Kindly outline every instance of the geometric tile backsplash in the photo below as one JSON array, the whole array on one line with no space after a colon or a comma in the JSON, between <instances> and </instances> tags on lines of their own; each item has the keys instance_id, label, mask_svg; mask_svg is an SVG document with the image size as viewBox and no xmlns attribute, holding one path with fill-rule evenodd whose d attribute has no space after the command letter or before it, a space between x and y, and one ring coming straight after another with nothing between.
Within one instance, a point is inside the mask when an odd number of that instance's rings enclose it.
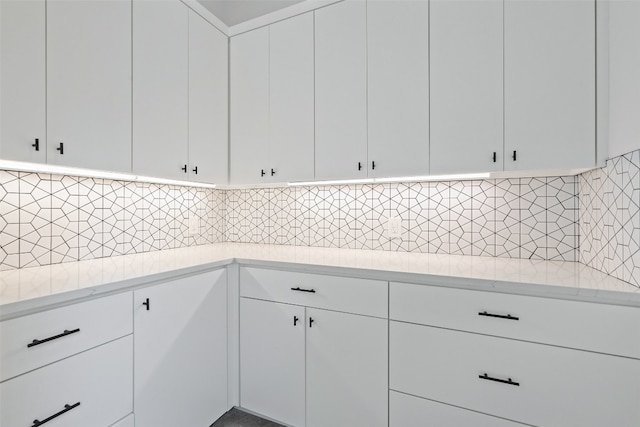
<instances>
[{"instance_id":1,"label":"geometric tile backsplash","mask_svg":"<svg viewBox=\"0 0 640 427\"><path fill-rule=\"evenodd\" d=\"M308 246L489 256L576 261L578 256L578 182L575 176L562 177L506 179L470 181L295 187L226 190L225 241L235 242L281 244ZM387 218L401 218L402 238L389 239L385 230Z\"/></svg>"},{"instance_id":2,"label":"geometric tile backsplash","mask_svg":"<svg viewBox=\"0 0 640 427\"><path fill-rule=\"evenodd\" d=\"M608 161L606 167L575 176L478 180L466 181L289 187L223 190L0 170L0 270L43 265L220 242L236 242L470 255L581 262L640 287L640 150ZM401 218L401 238L388 238L385 226L388 218ZM189 232L190 217L199 219L200 231L192 236Z\"/></svg>"},{"instance_id":3,"label":"geometric tile backsplash","mask_svg":"<svg viewBox=\"0 0 640 427\"><path fill-rule=\"evenodd\" d=\"M640 150L609 160L605 168L593 170L580 175L580 262L640 287Z\"/></svg>"},{"instance_id":4,"label":"geometric tile backsplash","mask_svg":"<svg viewBox=\"0 0 640 427\"><path fill-rule=\"evenodd\" d=\"M224 193L211 189L153 184L24 172L0 171L0 270L44 265L188 246L222 241L224 221L222 215ZM189 236L189 218L200 218L200 233Z\"/></svg>"}]
</instances>

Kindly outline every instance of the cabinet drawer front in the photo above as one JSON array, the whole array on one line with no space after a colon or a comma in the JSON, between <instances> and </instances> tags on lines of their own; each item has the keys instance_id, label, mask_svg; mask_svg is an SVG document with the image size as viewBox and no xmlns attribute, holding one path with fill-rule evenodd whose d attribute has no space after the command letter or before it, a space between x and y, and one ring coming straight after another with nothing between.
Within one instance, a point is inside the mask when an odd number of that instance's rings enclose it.
<instances>
[{"instance_id":1,"label":"cabinet drawer front","mask_svg":"<svg viewBox=\"0 0 640 427\"><path fill-rule=\"evenodd\" d=\"M2 361L0 368L0 382L5 380L128 334L132 333L132 294L125 293L76 304L5 321L0 323L0 357Z\"/></svg>"},{"instance_id":2,"label":"cabinet drawer front","mask_svg":"<svg viewBox=\"0 0 640 427\"><path fill-rule=\"evenodd\" d=\"M422 426L427 427L513 427L524 426L522 424L440 403L397 392L391 391L389 396L390 408L390 427Z\"/></svg>"},{"instance_id":3,"label":"cabinet drawer front","mask_svg":"<svg viewBox=\"0 0 640 427\"><path fill-rule=\"evenodd\" d=\"M388 297L387 282L373 280L352 278L254 268L242 267L240 274L241 287L240 288L241 296L306 306L380 317L387 317L388 311Z\"/></svg>"},{"instance_id":4,"label":"cabinet drawer front","mask_svg":"<svg viewBox=\"0 0 640 427\"><path fill-rule=\"evenodd\" d=\"M57 414L46 426L84 427L88 426L103 427L109 426L126 415L132 412L133 386L133 352L132 337L128 336L13 379L0 384L1 407L0 416L0 426L32 426L35 419L42 421Z\"/></svg>"},{"instance_id":5,"label":"cabinet drawer front","mask_svg":"<svg viewBox=\"0 0 640 427\"><path fill-rule=\"evenodd\" d=\"M543 343L631 357L640 358L640 340L627 338L640 336L640 309L629 307L486 292L399 283L390 283L390 319L396 320Z\"/></svg>"},{"instance_id":6,"label":"cabinet drawer front","mask_svg":"<svg viewBox=\"0 0 640 427\"><path fill-rule=\"evenodd\" d=\"M391 321L390 330L390 388L402 392L533 425L570 427L605 426L630 427L640 425L640 413L637 409L637 403L640 399L640 361L632 359L442 329Z\"/></svg>"}]
</instances>

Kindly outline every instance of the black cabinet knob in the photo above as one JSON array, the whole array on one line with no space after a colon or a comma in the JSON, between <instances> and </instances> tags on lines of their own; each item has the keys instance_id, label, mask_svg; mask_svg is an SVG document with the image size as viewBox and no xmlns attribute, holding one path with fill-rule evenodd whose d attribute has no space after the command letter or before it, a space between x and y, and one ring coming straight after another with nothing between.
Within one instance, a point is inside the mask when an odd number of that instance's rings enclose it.
<instances>
[{"instance_id":1,"label":"black cabinet knob","mask_svg":"<svg viewBox=\"0 0 640 427\"><path fill-rule=\"evenodd\" d=\"M61 156L62 155L64 154L64 143L62 142L60 142L59 145L60 146L56 148L57 152L58 150Z\"/></svg>"},{"instance_id":2,"label":"black cabinet knob","mask_svg":"<svg viewBox=\"0 0 640 427\"><path fill-rule=\"evenodd\" d=\"M185 173L187 173L187 165L186 164L180 169Z\"/></svg>"},{"instance_id":3,"label":"black cabinet knob","mask_svg":"<svg viewBox=\"0 0 640 427\"><path fill-rule=\"evenodd\" d=\"M198 172L198 167L197 166L192 170L197 176Z\"/></svg>"},{"instance_id":4,"label":"black cabinet knob","mask_svg":"<svg viewBox=\"0 0 640 427\"><path fill-rule=\"evenodd\" d=\"M266 173L263 168L262 170L261 168L261 177L264 177Z\"/></svg>"},{"instance_id":5,"label":"black cabinet knob","mask_svg":"<svg viewBox=\"0 0 640 427\"><path fill-rule=\"evenodd\" d=\"M39 140L40 139L36 138L34 144L30 145L35 148L35 151L39 151Z\"/></svg>"}]
</instances>

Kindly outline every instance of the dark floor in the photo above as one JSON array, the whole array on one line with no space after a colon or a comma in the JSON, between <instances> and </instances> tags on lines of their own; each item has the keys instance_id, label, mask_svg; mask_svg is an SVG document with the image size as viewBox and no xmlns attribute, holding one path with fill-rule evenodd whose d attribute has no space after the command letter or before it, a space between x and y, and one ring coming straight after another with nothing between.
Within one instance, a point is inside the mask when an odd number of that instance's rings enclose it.
<instances>
[{"instance_id":1,"label":"dark floor","mask_svg":"<svg viewBox=\"0 0 640 427\"><path fill-rule=\"evenodd\" d=\"M233 408L214 423L211 427L282 427L281 425L258 417L239 410L235 408Z\"/></svg>"}]
</instances>

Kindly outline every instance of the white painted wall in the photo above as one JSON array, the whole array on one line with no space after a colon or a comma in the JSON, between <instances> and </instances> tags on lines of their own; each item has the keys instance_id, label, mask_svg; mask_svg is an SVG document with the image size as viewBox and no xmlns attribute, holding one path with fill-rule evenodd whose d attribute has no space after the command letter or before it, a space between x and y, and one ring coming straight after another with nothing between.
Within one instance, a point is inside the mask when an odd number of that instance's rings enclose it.
<instances>
[{"instance_id":1,"label":"white painted wall","mask_svg":"<svg viewBox=\"0 0 640 427\"><path fill-rule=\"evenodd\" d=\"M618 156L640 148L640 0L611 0L609 4L609 74L610 78L609 91L609 106L610 110L609 123L610 128L609 141L609 158Z\"/></svg>"}]
</instances>

